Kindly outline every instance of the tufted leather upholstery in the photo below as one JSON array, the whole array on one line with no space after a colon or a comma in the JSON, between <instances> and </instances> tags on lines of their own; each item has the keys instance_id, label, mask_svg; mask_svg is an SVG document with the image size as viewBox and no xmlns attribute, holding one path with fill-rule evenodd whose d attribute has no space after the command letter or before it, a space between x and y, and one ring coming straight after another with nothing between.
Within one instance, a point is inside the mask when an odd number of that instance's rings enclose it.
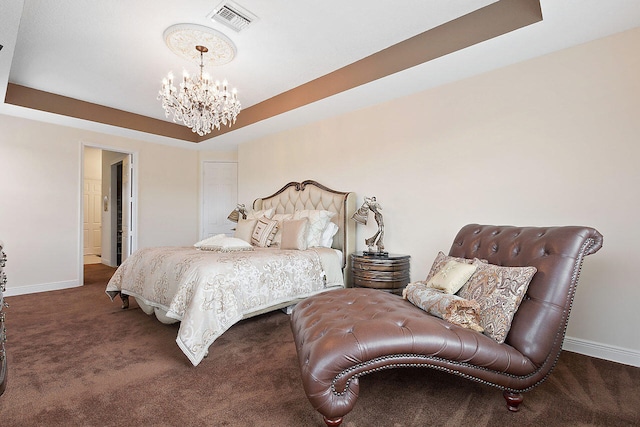
<instances>
[{"instance_id":1,"label":"tufted leather upholstery","mask_svg":"<svg viewBox=\"0 0 640 427\"><path fill-rule=\"evenodd\" d=\"M432 316L397 296L372 289L355 288L338 290L312 297L298 304L290 318L299 359L304 389L311 403L325 418L327 425L338 425L355 404L359 389L358 377L377 370L411 366L436 368L503 389L510 409L515 411L522 398L519 393L533 388L545 379L552 369L559 355L579 275L583 257L599 250L602 245L602 235L594 229L586 227L526 227L494 226L471 224L462 228L454 240L449 254L457 257L486 259L489 263L506 266L535 266L537 271L530 284L524 300L514 317L510 331L504 344L499 344L491 338Z\"/></svg>"}]
</instances>

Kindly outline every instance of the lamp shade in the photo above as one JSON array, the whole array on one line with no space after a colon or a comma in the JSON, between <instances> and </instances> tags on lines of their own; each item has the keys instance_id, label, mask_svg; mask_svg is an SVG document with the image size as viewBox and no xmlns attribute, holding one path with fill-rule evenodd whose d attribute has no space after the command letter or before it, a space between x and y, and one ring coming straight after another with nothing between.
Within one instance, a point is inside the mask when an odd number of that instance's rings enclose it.
<instances>
[{"instance_id":1,"label":"lamp shade","mask_svg":"<svg viewBox=\"0 0 640 427\"><path fill-rule=\"evenodd\" d=\"M227 219L233 222L236 222L236 224L239 220L239 211L236 209L235 209L228 215Z\"/></svg>"},{"instance_id":2,"label":"lamp shade","mask_svg":"<svg viewBox=\"0 0 640 427\"><path fill-rule=\"evenodd\" d=\"M227 218L229 220L233 222L238 222L241 214L243 219L246 219L246 209L244 204L238 204L235 209L231 212Z\"/></svg>"}]
</instances>

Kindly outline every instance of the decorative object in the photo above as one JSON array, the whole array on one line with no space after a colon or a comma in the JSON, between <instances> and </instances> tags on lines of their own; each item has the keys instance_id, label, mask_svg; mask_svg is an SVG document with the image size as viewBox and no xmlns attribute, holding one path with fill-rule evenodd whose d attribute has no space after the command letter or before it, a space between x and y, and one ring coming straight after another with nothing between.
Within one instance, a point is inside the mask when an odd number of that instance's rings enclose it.
<instances>
[{"instance_id":1,"label":"decorative object","mask_svg":"<svg viewBox=\"0 0 640 427\"><path fill-rule=\"evenodd\" d=\"M531 390L545 380L555 365L560 355L584 257L597 252L602 246L603 236L594 228L575 226L553 227L521 227L469 224L461 229L453 240L448 256L483 259L497 266L521 267L534 266L537 270L529 285L527 294L515 314L505 343L500 344L490 337L445 321L421 310L411 303L395 295L373 289L357 288L340 289L307 298L293 310L290 320L298 358L303 388L310 402L324 417L326 426L338 427L354 406L359 395L363 395L364 376L384 370L408 367L435 369L499 388L510 411L517 411L523 400L522 393ZM415 394L407 393L402 399L424 398L418 389Z\"/></svg>"},{"instance_id":2,"label":"decorative object","mask_svg":"<svg viewBox=\"0 0 640 427\"><path fill-rule=\"evenodd\" d=\"M368 221L369 211L374 212L374 218L378 226L377 232L371 237L365 240L368 250L363 252L364 255L371 256L388 256L388 252L384 252L384 245L383 241L384 237L384 226L383 217L381 213L382 207L377 201L375 196L371 197L367 197L365 196L363 205L356 211L352 217L352 219L361 224L366 225ZM374 246L378 249L375 251L373 250Z\"/></svg>"},{"instance_id":3,"label":"decorative object","mask_svg":"<svg viewBox=\"0 0 640 427\"><path fill-rule=\"evenodd\" d=\"M240 218L240 215L242 215L242 218L245 219L247 218L246 209L244 204L237 204L236 208L231 212L227 218L229 220L233 222L238 222Z\"/></svg>"},{"instance_id":4,"label":"decorative object","mask_svg":"<svg viewBox=\"0 0 640 427\"><path fill-rule=\"evenodd\" d=\"M168 27L164 34L166 44L173 52L182 57L191 60L199 59L200 75L192 79L185 69L179 91L173 84L173 74L171 73L165 78L158 96L167 117L172 114L174 122L182 122L194 132L201 136L210 133L214 127L219 130L221 125L233 125L241 109L235 88L229 91L227 81L213 81L208 74L204 72L205 61L208 65L222 65L231 61L235 56L235 47L231 41L221 33L203 26L184 24Z\"/></svg>"}]
</instances>

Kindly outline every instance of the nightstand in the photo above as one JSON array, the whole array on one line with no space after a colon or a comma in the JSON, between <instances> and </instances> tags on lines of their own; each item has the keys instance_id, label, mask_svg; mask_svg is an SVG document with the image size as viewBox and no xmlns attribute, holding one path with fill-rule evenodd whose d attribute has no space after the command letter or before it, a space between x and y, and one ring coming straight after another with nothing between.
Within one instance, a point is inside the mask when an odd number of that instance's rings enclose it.
<instances>
[{"instance_id":1,"label":"nightstand","mask_svg":"<svg viewBox=\"0 0 640 427\"><path fill-rule=\"evenodd\" d=\"M410 256L401 254L390 254L387 256L373 256L365 255L361 252L357 252L351 255L351 269L354 287L365 287L378 289L396 294L401 295L403 288L410 282Z\"/></svg>"}]
</instances>

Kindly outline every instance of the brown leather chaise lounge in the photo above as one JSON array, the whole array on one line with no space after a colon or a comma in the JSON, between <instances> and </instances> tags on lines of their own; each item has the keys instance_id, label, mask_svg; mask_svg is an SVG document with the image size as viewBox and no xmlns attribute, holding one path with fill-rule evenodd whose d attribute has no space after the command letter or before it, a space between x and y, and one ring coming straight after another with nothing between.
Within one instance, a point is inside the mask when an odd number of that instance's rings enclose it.
<instances>
[{"instance_id":1,"label":"brown leather chaise lounge","mask_svg":"<svg viewBox=\"0 0 640 427\"><path fill-rule=\"evenodd\" d=\"M359 390L359 377L379 370L406 367L426 367L441 370L502 389L509 409L516 412L523 399L522 394L544 381L554 366L560 353L583 259L602 248L602 235L593 228L572 226L564 227L525 227L495 226L471 224L461 228L452 245L449 254L456 257L481 259L500 266L535 266L537 270L515 315L505 342L501 344L486 335L453 324L431 315L398 296L373 289L351 288L324 293L304 300L293 311L291 321L305 392L313 407L322 414L327 426L338 426L355 405Z\"/></svg>"}]
</instances>

